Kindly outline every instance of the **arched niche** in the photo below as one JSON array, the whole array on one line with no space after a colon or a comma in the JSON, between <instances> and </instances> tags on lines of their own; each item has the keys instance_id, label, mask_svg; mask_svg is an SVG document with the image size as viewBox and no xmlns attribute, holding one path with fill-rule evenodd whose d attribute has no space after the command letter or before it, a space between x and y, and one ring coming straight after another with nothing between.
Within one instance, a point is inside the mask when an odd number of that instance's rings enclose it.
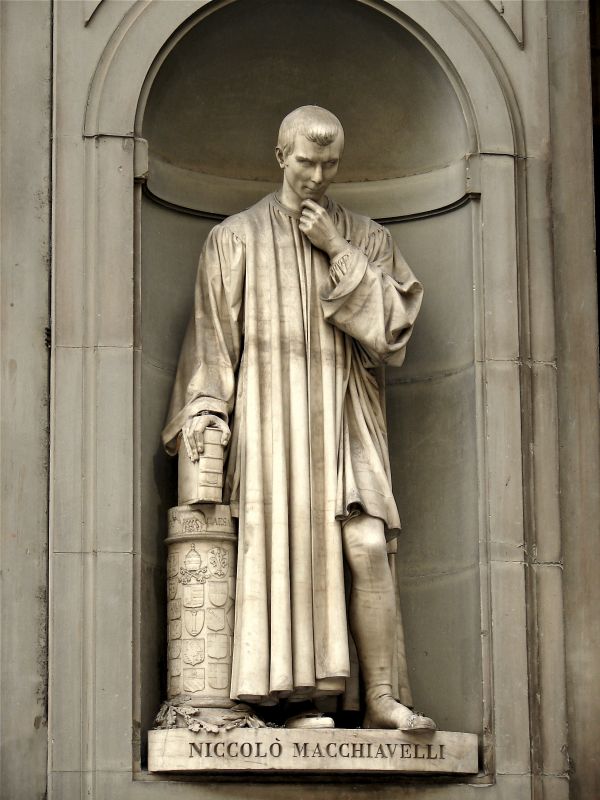
<instances>
[{"instance_id":1,"label":"arched niche","mask_svg":"<svg viewBox=\"0 0 600 800\"><path fill-rule=\"evenodd\" d=\"M479 216L478 189L472 177L477 136L470 110L441 61L397 18L369 4L345 0L248 0L224 4L189 28L161 60L144 92L143 113L138 113L138 132L148 145L148 172L142 200L138 346L140 351L141 549L147 568L142 577L142 593L153 598L161 615L162 548L168 506L176 503L173 466L161 452L159 440L183 334L190 313L198 255L207 232L223 216L241 210L276 187L280 178L273 152L279 122L290 109L312 102L333 109L344 125L347 145L334 196L349 207L385 222L425 287L425 302L404 369L387 374L387 409L394 485L404 525L398 561L409 658L417 706L431 712L443 729L482 732L483 722L477 431L476 330L473 288L478 270L478 247L472 235ZM163 623L159 616L145 629L153 631L142 644L142 673L151 689L142 696L143 724L148 726L161 698L157 666L163 656Z\"/></svg>"},{"instance_id":2,"label":"arched niche","mask_svg":"<svg viewBox=\"0 0 600 800\"><path fill-rule=\"evenodd\" d=\"M341 2L251 0L226 5L193 27L166 56L148 92L140 132L149 143L148 189L160 199L198 211L230 214L272 189L280 178L273 151L279 122L290 109L311 102L332 109L340 116L346 132L346 147L335 190L340 199L350 199L381 217L389 217L411 211L423 211L418 202L444 205L453 190L459 197L461 170L455 166L474 145L458 98L441 66L424 46L402 26L371 7L355 2ZM409 183L407 190L390 180L429 173L428 200L414 197L415 187ZM368 193L362 184L370 182Z\"/></svg>"},{"instance_id":3,"label":"arched niche","mask_svg":"<svg viewBox=\"0 0 600 800\"><path fill-rule=\"evenodd\" d=\"M527 299L527 229L524 217L524 134L513 90L493 47L460 4L443 2L346 0L344 14L368 12L385 18L389 37L400 36L437 79L459 129L464 124L466 150L420 171L364 181L350 180L337 186L342 202L386 221L426 287L427 298L404 370L387 378L391 455L405 529L399 566L415 696L447 728L483 731L483 770L491 792L504 793L504 776L527 775L530 768L529 713L532 698L527 668L526 589L523 565L525 538L522 420L527 437L530 413L520 380L521 358L528 356L529 313L535 325L546 311ZM119 729L107 744L82 723L85 752L98 759L107 747L118 756L125 780L133 746L133 773L143 769L145 733L164 694L164 530L167 507L173 502L173 467L158 445L201 243L214 221L235 208L205 204L206 199L231 199L231 180L251 190L244 202L251 202L262 181L212 174L216 192L193 165L162 161L143 127L153 112L147 105L165 63L189 34L231 7L249 5L251 0L183 0L177 2L137 1L128 6L99 57L82 114L85 157L79 165L85 200L70 198L83 218L72 230L81 237L82 254L56 260L56 278L75 301L59 308L59 320L80 308L82 324L68 341L84 353L81 412L55 446L56 477L71 476L74 507L81 507L87 544L110 569L90 583L87 561L65 573L65 579L87 587L78 647L82 663L94 665L83 682L92 707ZM112 594L106 591L106 579L133 584L109 606L123 624L109 632L95 625ZM81 464L85 465L85 483L68 465L73 458L72 424L79 427ZM54 365L56 386L73 384L64 352ZM447 121L430 109L439 140L445 139ZM117 652L120 672L99 655ZM224 50L232 27L222 33ZM380 132L385 140L387 111ZM177 170L187 180L171 180Z\"/></svg>"}]
</instances>

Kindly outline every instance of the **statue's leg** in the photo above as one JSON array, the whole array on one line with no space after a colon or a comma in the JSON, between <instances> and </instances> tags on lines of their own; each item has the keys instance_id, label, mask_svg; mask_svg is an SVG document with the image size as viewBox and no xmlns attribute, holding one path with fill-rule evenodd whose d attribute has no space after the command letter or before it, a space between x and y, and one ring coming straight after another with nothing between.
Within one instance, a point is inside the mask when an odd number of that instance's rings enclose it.
<instances>
[{"instance_id":1,"label":"statue's leg","mask_svg":"<svg viewBox=\"0 0 600 800\"><path fill-rule=\"evenodd\" d=\"M344 553L352 574L352 587L350 601L350 626L355 642L366 692L366 709L364 728L394 728L408 731L433 730L436 726L432 720L414 712L397 701L392 695L392 675L393 651L395 644L395 598L393 582L388 563L383 521L366 515L362 514L347 521L343 527Z\"/></svg>"}]
</instances>

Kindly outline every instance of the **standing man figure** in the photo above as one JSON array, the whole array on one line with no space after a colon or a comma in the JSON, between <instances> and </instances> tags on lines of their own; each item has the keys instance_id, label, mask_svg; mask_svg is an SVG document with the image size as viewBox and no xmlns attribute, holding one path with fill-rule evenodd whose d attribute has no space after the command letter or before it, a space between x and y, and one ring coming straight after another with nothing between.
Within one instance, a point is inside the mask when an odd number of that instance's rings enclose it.
<instances>
[{"instance_id":1,"label":"standing man figure","mask_svg":"<svg viewBox=\"0 0 600 800\"><path fill-rule=\"evenodd\" d=\"M324 194L338 170L345 138L338 118L322 108L307 105L290 113L281 124L275 155L284 174L281 190L216 226L209 235L200 258L195 293L194 315L185 338L163 440L168 452L176 453L181 433L194 460L202 451L206 427L220 428L224 445L229 443L223 500L240 522L231 698L266 705L282 698L299 699L343 692L350 667L347 621L355 642L365 690L365 728L434 729L436 724L396 700L392 694L396 620L395 593L385 543L399 533L400 521L392 492L385 420L373 368L386 364L400 366L422 300L422 288L395 246L388 231L368 218L348 212ZM349 617L346 610L344 558L352 576ZM407 680L400 680L399 697L410 704Z\"/></svg>"}]
</instances>

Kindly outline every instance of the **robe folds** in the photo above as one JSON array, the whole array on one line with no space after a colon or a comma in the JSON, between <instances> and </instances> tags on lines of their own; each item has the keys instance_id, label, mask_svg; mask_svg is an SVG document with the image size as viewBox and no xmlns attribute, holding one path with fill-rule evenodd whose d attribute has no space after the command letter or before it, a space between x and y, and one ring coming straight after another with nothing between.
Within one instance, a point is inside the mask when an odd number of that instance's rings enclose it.
<instances>
[{"instance_id":1,"label":"robe folds","mask_svg":"<svg viewBox=\"0 0 600 800\"><path fill-rule=\"evenodd\" d=\"M197 276L194 312L183 346L163 440L168 453L176 452L182 424L200 411L210 411L228 420L232 431L226 467L223 501L239 519L238 567L231 697L250 702L272 702L279 697L341 693L350 671L341 529L342 520L362 511L383 520L390 537L396 534L401 524L392 492L385 421L374 369L383 364L400 365L422 300L422 289L393 242L388 231L370 219L352 213L328 199L327 210L348 246L332 263L299 229L299 214L283 206L275 195L269 195L247 210L223 221L211 231L201 254Z\"/></svg>"}]
</instances>

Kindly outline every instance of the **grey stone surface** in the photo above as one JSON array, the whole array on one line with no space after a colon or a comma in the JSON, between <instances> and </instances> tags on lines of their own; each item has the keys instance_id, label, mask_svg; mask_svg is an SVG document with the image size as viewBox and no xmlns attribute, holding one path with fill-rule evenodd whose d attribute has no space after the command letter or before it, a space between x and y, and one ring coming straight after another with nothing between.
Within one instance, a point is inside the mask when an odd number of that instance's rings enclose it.
<instances>
[{"instance_id":1,"label":"grey stone surface","mask_svg":"<svg viewBox=\"0 0 600 800\"><path fill-rule=\"evenodd\" d=\"M482 665L479 599L479 569L477 565L453 571L400 578L400 598L405 626L407 656L416 709L426 707L443 730L453 729L483 734L482 709Z\"/></svg>"},{"instance_id":2,"label":"grey stone surface","mask_svg":"<svg viewBox=\"0 0 600 800\"><path fill-rule=\"evenodd\" d=\"M81 427L73 424L74 418L79 418L83 415L84 399L81 392L84 370L84 353L80 348L66 347L56 347L54 354L55 369L65 377L55 386L54 413L53 417L54 433L54 441L71 441L71 447L65 449L61 459L61 474L53 484L52 490L55 513L55 526L53 540L55 552L75 553L81 549L82 506L81 499L84 483L84 478L81 461L82 432Z\"/></svg>"},{"instance_id":3,"label":"grey stone surface","mask_svg":"<svg viewBox=\"0 0 600 800\"><path fill-rule=\"evenodd\" d=\"M520 377L518 364L509 360L493 360L485 364L484 402L486 413L486 433L488 441L486 464L486 479L489 508L489 541L494 542L505 542L517 547L522 546L524 540L523 519L522 462L521 418L520 397Z\"/></svg>"},{"instance_id":4,"label":"grey stone surface","mask_svg":"<svg viewBox=\"0 0 600 800\"><path fill-rule=\"evenodd\" d=\"M407 383L387 382L387 409L390 422L389 439L395 492L401 506L403 531L399 540L399 573L402 578L454 571L477 564L479 559L478 511L475 414L475 372L472 367L448 375Z\"/></svg>"},{"instance_id":5,"label":"grey stone surface","mask_svg":"<svg viewBox=\"0 0 600 800\"><path fill-rule=\"evenodd\" d=\"M70 677L70 681L57 681L51 693L52 705L51 710L52 724L56 730L79 730L83 726L81 695L80 687L84 685L84 666L82 662L80 648L73 646L82 636L85 599L82 580L73 581L73 576L83 572L89 575L89 563L94 559L90 554L66 553L56 553L53 559L54 578L57 586L66 587L70 585L70 590L59 592L53 600L50 624L53 634L50 656L50 664L56 658L61 660L62 668ZM55 740L50 753L49 771L76 773L80 766L81 752L80 741L75 737L62 736Z\"/></svg>"},{"instance_id":6,"label":"grey stone surface","mask_svg":"<svg viewBox=\"0 0 600 800\"><path fill-rule=\"evenodd\" d=\"M403 381L415 378L427 378L460 370L473 362L475 346L475 333L474 260L473 227L477 212L473 202L451 212L389 225L391 233L407 260L418 273L425 290L422 310L401 372L388 371L387 383L393 383L395 377Z\"/></svg>"},{"instance_id":7,"label":"grey stone surface","mask_svg":"<svg viewBox=\"0 0 600 800\"><path fill-rule=\"evenodd\" d=\"M126 347L101 347L94 351L94 369L97 377L90 416L91 431L103 445L98 451L91 478L95 483L94 489L99 501L94 520L94 549L98 551L122 553L130 552L133 526L133 509L129 502L133 469L133 442L131 434L133 423L133 350ZM119 451L119 460L114 458L115 451Z\"/></svg>"},{"instance_id":8,"label":"grey stone surface","mask_svg":"<svg viewBox=\"0 0 600 800\"><path fill-rule=\"evenodd\" d=\"M347 140L339 181L374 180L414 174L447 164L465 151L466 127L456 94L449 85L443 70L415 37L367 5L331 0L324 6L317 0L291 0L284 5L276 0L247 0L221 7L190 32L166 58L150 93L142 133L156 152L166 160L206 174L278 182L278 171L273 159L274 135L283 116L294 108L311 102L332 110L342 120ZM394 134L385 148L380 147L378 126L364 123L378 118L382 101L387 109L387 123ZM222 30L229 30L229 48L237 54L234 61L223 48ZM265 86L269 87L268 105L259 100ZM203 87L202 91L195 90L190 103L190 84ZM445 136L432 133L442 125ZM349 62L348 51L356 55Z\"/></svg>"},{"instance_id":9,"label":"grey stone surface","mask_svg":"<svg viewBox=\"0 0 600 800\"><path fill-rule=\"evenodd\" d=\"M453 521L474 520L476 495L480 572L472 571L473 529L457 556L456 588L472 621L468 648L481 635L480 654L460 676L467 680L481 668L481 714L486 774L468 784L378 784L378 797L465 799L474 794L513 800L535 797L586 799L599 794L596 743L598 730L597 641L598 483L596 294L594 271L586 4L522 2L522 40L514 5L501 15L493 2L399 2L376 6L404 30L389 35L410 43L402 55L419 54L449 76L465 119L465 150L492 154L480 174L481 199L454 213L403 223L396 234L412 262L436 286L435 258L458 279L447 292L455 306L472 278L475 367L473 394L449 393L470 409L472 426L462 427L475 460L457 463L465 506L453 505ZM200 2L101 3L54 2L54 267L51 528L51 753L48 795L55 798L215 797L306 796L306 784L292 781L287 787L202 781L202 785L153 778L140 767L138 724L149 725L163 634L160 593L159 501L152 493L169 482L149 447L140 457L141 430L157 426L164 389L187 310L163 337L147 338L146 406L134 405L132 376L119 366L110 384L121 408L134 409L131 431L103 438L111 419L94 415L112 396L100 386L94 349L101 343L123 349L122 363L132 363L134 265L132 134L142 135L143 108L166 41L184 35L210 7ZM44 587L46 480L44 458L33 460L30 451L44 439L47 360L39 333L47 323L48 213L35 194L47 174L49 139L50 3L2 3L2 353L3 359L2 498L2 795L14 800L43 796L46 734L37 688L42 685L37 598L26 606L22 595ZM460 371L470 367L467 304L460 306L460 338L442 326L429 338L444 297L441 291L418 348L441 366L455 357ZM150 249L164 241L179 260L195 253L209 223L191 217L153 232ZM311 785L315 799L371 797L373 785ZM144 296L145 313L156 315L161 290L175 300L179 287L156 257L151 281L167 278L155 297ZM434 476L445 496L451 491L449 450L441 453ZM428 551L435 554L435 539L424 537L406 562L420 568ZM114 484L104 465L124 455L116 471L118 505L101 507ZM94 567L97 540L108 550L106 566ZM114 631L103 613L126 621L123 634ZM371 8L346 3L347 15L373 13ZM21 486L28 487L27 518L22 515ZM413 521L405 515L405 546L409 546ZM196 80L192 92L216 96ZM119 587L103 573L106 568L127 585ZM99 131L114 140L107 143L93 138ZM17 383L9 368L16 353ZM570 730L565 754L566 711ZM563 571L566 590L562 625ZM183 269L195 270L195 255ZM17 382L27 364L27 382ZM137 371L137 400L143 384Z\"/></svg>"},{"instance_id":10,"label":"grey stone surface","mask_svg":"<svg viewBox=\"0 0 600 800\"><path fill-rule=\"evenodd\" d=\"M51 12L49 3L0 4L0 126L2 145L0 156L0 212L2 239L0 255L1 381L0 410L1 423L0 440L0 608L0 796L5 800L41 800L46 794L47 724L47 579L49 362L44 329L49 325L50 207Z\"/></svg>"},{"instance_id":11,"label":"grey stone surface","mask_svg":"<svg viewBox=\"0 0 600 800\"><path fill-rule=\"evenodd\" d=\"M600 603L600 584L597 579L600 550L599 522L600 510L598 403L598 354L596 288L596 260L592 209L593 199L591 104L588 39L589 21L586 3L578 2L559 7L549 4L549 32L552 37L549 67L554 90L551 99L553 177L552 198L554 213L554 261L556 269L556 304L561 516L565 585L565 649L569 730L569 754L573 796L579 799L600 794L600 756L594 744L600 732L600 673L595 666L600 661L600 627L597 620ZM566 76L574 70L581 76L574 88Z\"/></svg>"},{"instance_id":12,"label":"grey stone surface","mask_svg":"<svg viewBox=\"0 0 600 800\"><path fill-rule=\"evenodd\" d=\"M531 734L529 718L525 593L524 564L501 561L490 564L490 587L494 600L491 612L491 634L493 638L492 662L494 673L494 706L496 738L495 749L496 768L499 774L511 774L526 773L530 764L530 738Z\"/></svg>"}]
</instances>

